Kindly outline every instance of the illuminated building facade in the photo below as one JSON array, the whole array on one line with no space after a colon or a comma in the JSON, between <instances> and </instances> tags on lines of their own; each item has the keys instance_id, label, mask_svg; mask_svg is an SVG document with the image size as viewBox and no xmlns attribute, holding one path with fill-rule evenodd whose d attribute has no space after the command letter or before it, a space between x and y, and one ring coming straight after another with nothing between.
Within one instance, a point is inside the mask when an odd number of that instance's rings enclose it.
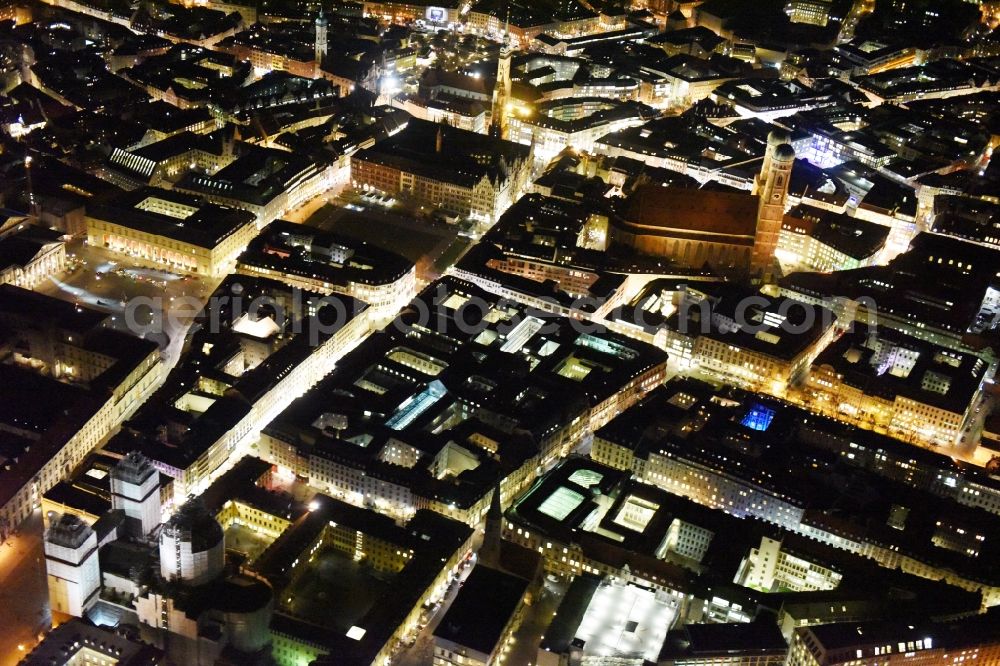
<instances>
[{"instance_id":1,"label":"illuminated building facade","mask_svg":"<svg viewBox=\"0 0 1000 666\"><path fill-rule=\"evenodd\" d=\"M225 649L240 661L267 648L270 643L269 628L274 606L274 592L269 584L259 576L225 569L225 532L198 498L186 502L159 530L158 545L121 539L103 543L101 549L105 589L109 596L125 597L123 604L132 611L142 629L144 638L168 651L172 662L199 663L216 660ZM126 559L124 567L114 562Z\"/></svg>"},{"instance_id":2,"label":"illuminated building facade","mask_svg":"<svg viewBox=\"0 0 1000 666\"><path fill-rule=\"evenodd\" d=\"M817 451L835 451L856 476L863 467L874 472L866 481L872 488L917 478L923 468L917 464L918 452L885 436L875 436L863 446L858 444L866 432L846 427L842 434L835 436L837 426L830 420L812 423L818 417L785 403L728 389L716 391L708 385L688 380L675 380L595 434L592 456L595 461L636 474L636 479L735 516L758 519L833 547L872 559L883 567L934 580L942 580L961 589L982 592L984 607L1000 604L1000 577L980 556L989 543L981 525L985 516L966 512L965 483L952 474L948 483L941 485L950 462L942 455L927 472L926 494L884 504L885 526L873 532L869 514L863 512L832 521L814 504L836 500L813 474L811 484L801 484L794 479L809 474ZM774 449L775 465L765 464L761 456L747 458L724 443L739 440L746 451L764 451L751 442L786 442ZM900 450L893 466L870 465L869 446L887 457L898 446ZM925 533L934 537L926 543L909 540L907 533ZM636 433L656 430L664 435L641 441ZM937 498L950 498L944 507Z\"/></svg>"},{"instance_id":3,"label":"illuminated building facade","mask_svg":"<svg viewBox=\"0 0 1000 666\"><path fill-rule=\"evenodd\" d=\"M668 258L685 268L700 267L707 263L720 269L748 271L753 252L758 200L749 194L666 187L651 185L640 188L632 197L630 206L624 219L611 219L610 244L621 244L641 254Z\"/></svg>"},{"instance_id":4,"label":"illuminated building facade","mask_svg":"<svg viewBox=\"0 0 1000 666\"><path fill-rule=\"evenodd\" d=\"M583 152L591 152L597 140L610 133L641 125L647 121L654 113L653 109L637 102L623 102L607 98L581 94L569 98L549 100L534 104L532 108L514 107L505 122L509 127L509 140L533 145L535 155L541 158L550 159L567 148Z\"/></svg>"},{"instance_id":5,"label":"illuminated building facade","mask_svg":"<svg viewBox=\"0 0 1000 666\"><path fill-rule=\"evenodd\" d=\"M803 204L792 209L785 215L775 253L785 273L797 270L821 272L848 270L873 265L884 250L891 231L889 227L862 219Z\"/></svg>"},{"instance_id":6,"label":"illuminated building facade","mask_svg":"<svg viewBox=\"0 0 1000 666\"><path fill-rule=\"evenodd\" d=\"M809 407L827 415L864 427L878 429L905 440L924 445L952 446L958 443L971 420L981 397L984 382L994 374L994 365L981 356L940 347L888 328L871 328L860 324L844 334L815 359L799 395Z\"/></svg>"},{"instance_id":7,"label":"illuminated building facade","mask_svg":"<svg viewBox=\"0 0 1000 666\"><path fill-rule=\"evenodd\" d=\"M373 506L387 514L404 517L424 507L470 524L477 524L487 511L493 490L499 484L505 505L533 479L539 465L567 455L586 432L594 430L664 380L665 358L656 348L609 333L575 336L568 320L558 318L556 335L540 333L541 318L527 317L503 337L497 330L524 308L517 306L511 313L493 309L474 330L431 333L405 313L342 362L332 374L264 429L260 445L260 456L282 468L308 478L313 485L356 505ZM415 300L413 308L427 309L436 321L456 321L469 302L498 303L499 297L450 277L430 287ZM515 388L503 388L499 369L544 352ZM544 402L565 402L569 411L560 418ZM531 432L539 447L526 446L521 432ZM327 395L344 395L337 407L328 403ZM438 346L443 336L448 337L451 353Z\"/></svg>"},{"instance_id":8,"label":"illuminated building facade","mask_svg":"<svg viewBox=\"0 0 1000 666\"><path fill-rule=\"evenodd\" d=\"M422 205L441 209L467 217L484 225L491 225L525 191L531 167L531 147L459 129L412 119L403 131L351 156L351 181L356 188L385 192L393 196L404 195Z\"/></svg>"},{"instance_id":9,"label":"illuminated building facade","mask_svg":"<svg viewBox=\"0 0 1000 666\"><path fill-rule=\"evenodd\" d=\"M43 494L41 502L43 524L46 529L51 525L52 520L62 514L73 513L91 526L112 507L113 501L110 479L110 473L120 460L99 450L91 453L66 477Z\"/></svg>"},{"instance_id":10,"label":"illuminated building facade","mask_svg":"<svg viewBox=\"0 0 1000 666\"><path fill-rule=\"evenodd\" d=\"M12 227L0 229L0 284L8 284L29 289L36 287L51 276L60 272L66 265L66 245L60 233L49 229L8 220L15 223Z\"/></svg>"},{"instance_id":11,"label":"illuminated building facade","mask_svg":"<svg viewBox=\"0 0 1000 666\"><path fill-rule=\"evenodd\" d=\"M0 366L4 408L0 413L11 449L20 453L0 478L0 533L17 527L40 503L42 495L58 483L151 394L163 379L160 352L155 343L110 330L110 316L105 313L4 284L0 288L0 324L17 334L6 336L3 343L9 363ZM41 402L25 396L47 395L49 399Z\"/></svg>"},{"instance_id":12,"label":"illuminated building facade","mask_svg":"<svg viewBox=\"0 0 1000 666\"><path fill-rule=\"evenodd\" d=\"M198 316L200 322L219 321L218 326L207 326L195 334L188 352L169 375L163 387L134 416L127 427L104 446L106 450L123 455L135 450L144 454L159 471L172 479L173 506L180 505L190 494L198 494L229 468L256 441L262 427L333 368L334 364L371 330L369 307L347 296L305 292L293 296L293 288L279 281L242 275L229 276L214 293L214 310L204 309ZM163 438L177 446L163 446Z\"/></svg>"},{"instance_id":13,"label":"illuminated building facade","mask_svg":"<svg viewBox=\"0 0 1000 666\"><path fill-rule=\"evenodd\" d=\"M751 270L760 273L769 273L773 268L774 258L785 210L795 157L795 152L789 142L791 137L786 133L774 131L769 134L763 162L760 172L755 180L752 192L759 196L759 203L751 264Z\"/></svg>"},{"instance_id":14,"label":"illuminated building facade","mask_svg":"<svg viewBox=\"0 0 1000 666\"><path fill-rule=\"evenodd\" d=\"M794 592L836 589L843 577L841 573L819 563L810 561L784 548L781 539L763 537L758 548L753 548L742 564L739 580L742 584L767 591L780 589Z\"/></svg>"},{"instance_id":15,"label":"illuminated building facade","mask_svg":"<svg viewBox=\"0 0 1000 666\"><path fill-rule=\"evenodd\" d=\"M665 320L662 326L664 348L671 357L671 363L684 372L700 373L715 380L776 395L783 395L787 388L806 375L813 360L833 340L835 318L831 312L821 307L801 305L787 299L735 292L723 286L711 288L705 284L705 292L686 290L676 308Z\"/></svg>"},{"instance_id":16,"label":"illuminated building facade","mask_svg":"<svg viewBox=\"0 0 1000 666\"><path fill-rule=\"evenodd\" d=\"M315 59L315 50L306 48L300 49L288 48L288 44L282 44L269 40L255 40L245 31L235 35L221 43L218 48L240 59L249 61L257 73L285 72L298 77L310 78L323 75Z\"/></svg>"},{"instance_id":17,"label":"illuminated building facade","mask_svg":"<svg viewBox=\"0 0 1000 666\"><path fill-rule=\"evenodd\" d=\"M772 269L787 200L795 154L785 133L775 131L769 135L764 161L755 179L752 193L732 192L650 185L642 187L632 196L630 205L623 219L612 220L611 242L624 245L644 254L668 258L686 268L699 268L706 264L724 272L750 271L756 274L769 273Z\"/></svg>"},{"instance_id":18,"label":"illuminated building facade","mask_svg":"<svg viewBox=\"0 0 1000 666\"><path fill-rule=\"evenodd\" d=\"M279 220L272 223L253 241L239 259L237 273L280 280L292 286L315 292L345 294L369 305L372 319L377 324L389 321L416 295L416 273L414 264L400 256L337 234L320 232L314 228Z\"/></svg>"},{"instance_id":19,"label":"illuminated building facade","mask_svg":"<svg viewBox=\"0 0 1000 666\"><path fill-rule=\"evenodd\" d=\"M244 84L253 73L250 63L238 60L234 55L196 46L186 41L180 41L161 55L151 55L141 59L135 64L119 71L119 75L144 91L155 100L161 100L181 109L211 106L217 107L212 95L214 86L223 86L232 90ZM236 30L230 30L228 34L220 34L211 38L213 43L231 35ZM234 23L239 23L239 17L235 13L227 17ZM183 24L178 21L173 24L179 27ZM212 13L216 18L223 15Z\"/></svg>"},{"instance_id":20,"label":"illuminated building facade","mask_svg":"<svg viewBox=\"0 0 1000 666\"><path fill-rule=\"evenodd\" d=\"M287 213L327 191L334 183L337 165L325 164L306 156L279 149L254 146L244 148L240 156L221 169L200 173L192 171L183 176L174 186L176 190L194 195L214 204L252 213L258 230Z\"/></svg>"},{"instance_id":21,"label":"illuminated building facade","mask_svg":"<svg viewBox=\"0 0 1000 666\"><path fill-rule=\"evenodd\" d=\"M206 135L185 130L159 140L128 148L114 147L108 159L109 178L126 189L134 189L137 184L159 186L165 182L173 183L189 169L196 169L209 173L215 172L231 163L235 159L234 150L233 129L229 128Z\"/></svg>"},{"instance_id":22,"label":"illuminated building facade","mask_svg":"<svg viewBox=\"0 0 1000 666\"><path fill-rule=\"evenodd\" d=\"M983 90L996 90L997 84L992 81L985 81L981 84L977 83L969 64L956 59L941 59L923 65L893 68L887 71L882 71L855 78L858 88L868 96L872 103L879 104L889 101L899 103L920 99L944 98L961 95L966 95Z\"/></svg>"},{"instance_id":23,"label":"illuminated building facade","mask_svg":"<svg viewBox=\"0 0 1000 666\"><path fill-rule=\"evenodd\" d=\"M53 612L82 617L86 611L97 599L101 581L97 549L97 537L92 528L74 515L64 515L55 520L45 535L44 546L50 603Z\"/></svg>"},{"instance_id":24,"label":"illuminated building facade","mask_svg":"<svg viewBox=\"0 0 1000 666\"><path fill-rule=\"evenodd\" d=\"M88 244L160 264L169 270L211 277L223 276L235 266L237 258L257 232L254 217L249 213L207 203L198 197L161 189L148 188L128 193L88 209L87 218Z\"/></svg>"},{"instance_id":25,"label":"illuminated building facade","mask_svg":"<svg viewBox=\"0 0 1000 666\"><path fill-rule=\"evenodd\" d=\"M524 48L530 45L539 47L538 37L573 38L606 33L628 27L622 15L611 12L600 14L582 9L580 5L561 2L555 14L545 12L538 8L513 5L508 8L487 3L474 3L465 16L466 30L499 39L506 32L512 39L514 44Z\"/></svg>"},{"instance_id":26,"label":"illuminated building facade","mask_svg":"<svg viewBox=\"0 0 1000 666\"><path fill-rule=\"evenodd\" d=\"M275 617L271 624L272 652L279 664L300 665L303 656L317 664L385 664L401 643L417 631L422 611L443 598L461 563L469 557L473 529L432 512L419 512L400 526L387 517L319 494L310 502L309 511L293 523L253 565L253 570L267 578L278 592ZM336 597L323 601L336 619L315 616L304 618L295 613L297 598L313 576L321 559L334 566L345 566L349 572L362 563L378 574L378 580L390 582L367 592L373 596L373 603L361 609ZM346 617L347 627L338 626Z\"/></svg>"},{"instance_id":27,"label":"illuminated building facade","mask_svg":"<svg viewBox=\"0 0 1000 666\"><path fill-rule=\"evenodd\" d=\"M437 27L450 27L461 23L464 6L454 0L441 0L434 5L392 0L363 0L363 16L376 18L390 23L403 24L408 24L418 20L424 21Z\"/></svg>"},{"instance_id":28,"label":"illuminated building facade","mask_svg":"<svg viewBox=\"0 0 1000 666\"><path fill-rule=\"evenodd\" d=\"M1000 661L1000 640L995 623L995 613L942 623L914 623L879 621L826 624L796 630L789 649L787 666L845 666L849 665L870 666L881 664L892 666L916 664L958 664L962 663L991 664Z\"/></svg>"},{"instance_id":29,"label":"illuminated building facade","mask_svg":"<svg viewBox=\"0 0 1000 666\"><path fill-rule=\"evenodd\" d=\"M133 452L123 458L110 472L110 487L113 509L123 511L127 517L138 521L141 535L147 535L161 523L160 481L159 474L146 458L140 454Z\"/></svg>"},{"instance_id":30,"label":"illuminated building facade","mask_svg":"<svg viewBox=\"0 0 1000 666\"><path fill-rule=\"evenodd\" d=\"M753 595L715 584L724 577L740 583L742 564L731 554L747 552L774 530L763 522L713 510L661 488L632 479L629 471L620 471L586 458L569 458L542 477L505 513L504 530L506 540L542 554L547 573L574 579L558 615L543 640L538 653L539 664L556 664L555 658L582 650L597 661L602 656L630 666L643 663L643 656L673 646L666 645L667 629L691 622L749 622L755 615ZM627 622L648 626L647 631L621 632ZM679 660L675 664L719 663Z\"/></svg>"},{"instance_id":31,"label":"illuminated building facade","mask_svg":"<svg viewBox=\"0 0 1000 666\"><path fill-rule=\"evenodd\" d=\"M434 632L434 651L433 666L498 666L503 663L514 633L523 619L529 581L517 576L479 564L468 577L449 609Z\"/></svg>"},{"instance_id":32,"label":"illuminated building facade","mask_svg":"<svg viewBox=\"0 0 1000 666\"><path fill-rule=\"evenodd\" d=\"M180 582L189 585L199 585L215 579L222 573L225 562L224 534L221 526L197 500L192 500L181 507L164 525L159 534L159 561L160 573L164 580Z\"/></svg>"},{"instance_id":33,"label":"illuminated building facade","mask_svg":"<svg viewBox=\"0 0 1000 666\"><path fill-rule=\"evenodd\" d=\"M158 666L169 663L163 651L134 638L127 638L106 627L98 627L86 620L73 620L58 625L50 631L41 642L29 651L21 662L28 664L63 664L67 666L88 666L92 664L101 664L109 666Z\"/></svg>"},{"instance_id":34,"label":"illuminated building facade","mask_svg":"<svg viewBox=\"0 0 1000 666\"><path fill-rule=\"evenodd\" d=\"M315 63L321 64L327 53L327 33L329 23L321 8L318 16L315 21Z\"/></svg>"},{"instance_id":35,"label":"illuminated building facade","mask_svg":"<svg viewBox=\"0 0 1000 666\"><path fill-rule=\"evenodd\" d=\"M830 273L793 273L780 279L779 286L782 295L805 303L820 304L835 311L842 325L847 322L870 323L895 329L920 340L961 352L971 351L966 335L980 333L991 323L1000 307L1000 285L993 267L998 261L997 250L987 245L969 242L941 234L919 233L912 239L907 250L886 264Z\"/></svg>"},{"instance_id":36,"label":"illuminated building facade","mask_svg":"<svg viewBox=\"0 0 1000 666\"><path fill-rule=\"evenodd\" d=\"M922 57L922 52L914 46L896 43L891 43L875 40L862 40L859 39L835 46L835 51L843 57L854 66L851 73L857 75L862 75L889 70L916 64Z\"/></svg>"},{"instance_id":37,"label":"illuminated building facade","mask_svg":"<svg viewBox=\"0 0 1000 666\"><path fill-rule=\"evenodd\" d=\"M713 90L721 84L733 79L733 74L721 71L713 66L708 60L683 53L674 56L668 61L669 65L663 67L665 90L658 96L666 105L689 105L711 96Z\"/></svg>"},{"instance_id":38,"label":"illuminated building facade","mask_svg":"<svg viewBox=\"0 0 1000 666\"><path fill-rule=\"evenodd\" d=\"M509 34L509 29L505 26L497 67L496 80L492 97L490 131L493 136L504 139L508 138L508 116L510 112L508 108L511 102L511 60L513 49Z\"/></svg>"},{"instance_id":39,"label":"illuminated building facade","mask_svg":"<svg viewBox=\"0 0 1000 666\"><path fill-rule=\"evenodd\" d=\"M394 96L392 102L393 106L400 108L414 117L434 123L443 123L453 127L479 133L485 133L487 129L487 111L480 102L447 95L440 95L436 97L426 98L403 94Z\"/></svg>"},{"instance_id":40,"label":"illuminated building facade","mask_svg":"<svg viewBox=\"0 0 1000 666\"><path fill-rule=\"evenodd\" d=\"M830 18L831 0L789 0L785 6L785 13L789 16L789 20L793 23L801 23L819 26L826 26Z\"/></svg>"}]
</instances>

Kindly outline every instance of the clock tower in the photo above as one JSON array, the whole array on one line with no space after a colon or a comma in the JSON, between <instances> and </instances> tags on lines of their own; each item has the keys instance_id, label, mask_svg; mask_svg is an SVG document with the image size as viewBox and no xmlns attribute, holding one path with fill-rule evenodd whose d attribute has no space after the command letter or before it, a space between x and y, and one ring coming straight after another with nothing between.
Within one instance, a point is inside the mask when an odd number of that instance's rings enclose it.
<instances>
[{"instance_id":1,"label":"clock tower","mask_svg":"<svg viewBox=\"0 0 1000 666\"><path fill-rule=\"evenodd\" d=\"M507 138L507 108L511 99L511 59L513 50L509 34L509 8L508 15L504 28L503 41L498 62L496 82L494 87L492 100L490 134L500 138Z\"/></svg>"}]
</instances>

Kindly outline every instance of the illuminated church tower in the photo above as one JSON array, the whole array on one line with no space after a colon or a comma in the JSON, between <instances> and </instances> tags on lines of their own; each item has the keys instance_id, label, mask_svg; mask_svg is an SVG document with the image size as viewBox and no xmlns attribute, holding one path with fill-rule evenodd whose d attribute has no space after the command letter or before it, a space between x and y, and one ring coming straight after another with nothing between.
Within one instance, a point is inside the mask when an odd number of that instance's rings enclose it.
<instances>
[{"instance_id":1,"label":"illuminated church tower","mask_svg":"<svg viewBox=\"0 0 1000 666\"><path fill-rule=\"evenodd\" d=\"M766 274L773 266L775 253L782 224L795 156L788 133L776 130L769 133L763 164L760 172L755 178L753 193L759 196L759 204L751 268L753 272Z\"/></svg>"},{"instance_id":2,"label":"illuminated church tower","mask_svg":"<svg viewBox=\"0 0 1000 666\"><path fill-rule=\"evenodd\" d=\"M319 14L315 21L315 59L317 66L321 65L323 59L327 53L327 41L328 21L321 8Z\"/></svg>"},{"instance_id":3,"label":"illuminated church tower","mask_svg":"<svg viewBox=\"0 0 1000 666\"><path fill-rule=\"evenodd\" d=\"M504 28L503 41L498 62L497 74L492 101L490 134L502 138L507 138L507 107L511 98L511 64L512 48L509 33L509 13Z\"/></svg>"}]
</instances>

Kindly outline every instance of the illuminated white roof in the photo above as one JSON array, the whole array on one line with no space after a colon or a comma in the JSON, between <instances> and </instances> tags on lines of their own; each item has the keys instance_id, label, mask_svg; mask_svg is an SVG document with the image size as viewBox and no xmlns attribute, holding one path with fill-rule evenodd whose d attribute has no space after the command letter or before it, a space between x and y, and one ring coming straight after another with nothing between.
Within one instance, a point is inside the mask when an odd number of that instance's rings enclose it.
<instances>
[{"instance_id":1,"label":"illuminated white roof","mask_svg":"<svg viewBox=\"0 0 1000 666\"><path fill-rule=\"evenodd\" d=\"M253 322L245 312L233 325L233 331L242 334L261 339L266 339L280 332L280 328L272 317L263 317Z\"/></svg>"},{"instance_id":2,"label":"illuminated white roof","mask_svg":"<svg viewBox=\"0 0 1000 666\"><path fill-rule=\"evenodd\" d=\"M584 496L577 492L568 488L561 486L544 500L539 507L540 512L556 520L562 521L583 502Z\"/></svg>"},{"instance_id":3,"label":"illuminated white roof","mask_svg":"<svg viewBox=\"0 0 1000 666\"><path fill-rule=\"evenodd\" d=\"M641 658L656 663L667 633L676 618L676 612L671 606L667 595L616 581L601 585L595 593L577 630L575 638L584 642L584 657L626 657Z\"/></svg>"}]
</instances>

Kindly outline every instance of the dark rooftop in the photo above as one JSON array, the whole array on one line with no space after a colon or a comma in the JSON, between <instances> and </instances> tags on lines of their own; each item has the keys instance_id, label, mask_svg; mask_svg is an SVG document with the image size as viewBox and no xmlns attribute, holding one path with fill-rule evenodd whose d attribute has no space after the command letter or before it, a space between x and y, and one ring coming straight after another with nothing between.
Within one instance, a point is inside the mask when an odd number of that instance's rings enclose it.
<instances>
[{"instance_id":1,"label":"dark rooftop","mask_svg":"<svg viewBox=\"0 0 1000 666\"><path fill-rule=\"evenodd\" d=\"M528 581L481 565L476 567L466 579L461 589L434 632L435 637L450 641L488 655L493 652L505 628L527 591Z\"/></svg>"},{"instance_id":2,"label":"dark rooftop","mask_svg":"<svg viewBox=\"0 0 1000 666\"><path fill-rule=\"evenodd\" d=\"M406 128L395 135L379 142L373 147L359 151L353 158L383 164L418 173L430 178L459 184L469 187L485 178L495 181L504 181L508 178L510 169L516 162L526 160L531 150L528 146L461 129L414 118L410 120ZM441 153L436 152L437 135L441 132ZM447 154L448 160L441 159L441 154Z\"/></svg>"},{"instance_id":3,"label":"dark rooftop","mask_svg":"<svg viewBox=\"0 0 1000 666\"><path fill-rule=\"evenodd\" d=\"M669 664L686 659L734 658L738 655L745 658L756 656L777 656L784 655L788 648L774 616L765 612L752 623L692 623L669 633L660 656L660 662Z\"/></svg>"},{"instance_id":4,"label":"dark rooftop","mask_svg":"<svg viewBox=\"0 0 1000 666\"><path fill-rule=\"evenodd\" d=\"M254 223L254 216L248 212L209 203L197 197L183 194L177 191L154 188L143 188L101 202L88 207L88 215L93 218L132 228L147 233L208 249L213 249L229 236L246 226ZM145 201L159 199L193 209L190 215L182 219L140 207Z\"/></svg>"}]
</instances>

